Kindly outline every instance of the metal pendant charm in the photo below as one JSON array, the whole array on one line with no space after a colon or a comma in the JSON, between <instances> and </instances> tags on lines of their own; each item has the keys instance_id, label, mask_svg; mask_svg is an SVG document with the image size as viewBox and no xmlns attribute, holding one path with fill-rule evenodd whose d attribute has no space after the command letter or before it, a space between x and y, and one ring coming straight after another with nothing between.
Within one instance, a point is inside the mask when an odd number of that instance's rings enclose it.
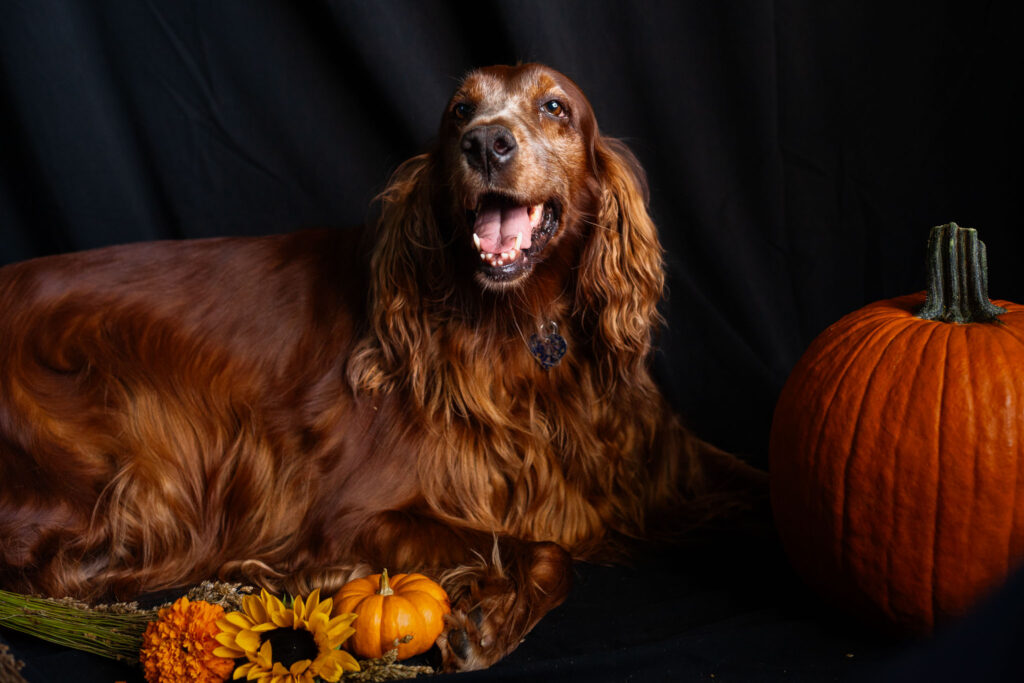
<instances>
[{"instance_id":1,"label":"metal pendant charm","mask_svg":"<svg viewBox=\"0 0 1024 683\"><path fill-rule=\"evenodd\" d=\"M531 335L528 342L530 351L542 368L546 370L556 366L567 352L567 342L558 332L558 327L555 322L551 321L540 327L539 333Z\"/></svg>"}]
</instances>

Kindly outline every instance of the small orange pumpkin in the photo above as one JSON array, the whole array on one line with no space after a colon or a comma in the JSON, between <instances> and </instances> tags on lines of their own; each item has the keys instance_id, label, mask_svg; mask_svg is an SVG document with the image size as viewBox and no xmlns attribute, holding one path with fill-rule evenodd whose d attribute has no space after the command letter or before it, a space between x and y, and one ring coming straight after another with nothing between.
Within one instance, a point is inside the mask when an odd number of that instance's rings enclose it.
<instances>
[{"instance_id":1,"label":"small orange pumpkin","mask_svg":"<svg viewBox=\"0 0 1024 683\"><path fill-rule=\"evenodd\" d=\"M927 633L938 623L962 613L1024 561L1024 305L988 301L985 250L975 231L951 224L933 229L929 244L930 265L928 292L877 302L844 317L818 336L793 370L778 400L770 442L771 501L779 534L792 564L814 588L869 620L900 632Z\"/></svg>"},{"instance_id":2,"label":"small orange pumpkin","mask_svg":"<svg viewBox=\"0 0 1024 683\"><path fill-rule=\"evenodd\" d=\"M420 573L398 574L389 578L386 568L382 573L353 580L342 587L334 596L334 614L355 613L357 617L353 625L356 631L345 643L358 656L366 658L379 658L397 646L397 659L402 660L427 651L444 629L444 616L451 612L449 598L441 586Z\"/></svg>"}]
</instances>

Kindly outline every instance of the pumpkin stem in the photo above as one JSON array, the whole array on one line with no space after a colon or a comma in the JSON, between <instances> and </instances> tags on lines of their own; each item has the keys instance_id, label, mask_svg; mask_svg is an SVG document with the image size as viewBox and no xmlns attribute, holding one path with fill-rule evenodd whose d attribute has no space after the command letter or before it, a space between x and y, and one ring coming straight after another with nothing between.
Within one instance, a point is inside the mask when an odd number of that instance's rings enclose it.
<instances>
[{"instance_id":1,"label":"pumpkin stem","mask_svg":"<svg viewBox=\"0 0 1024 683\"><path fill-rule=\"evenodd\" d=\"M928 243L928 265L926 302L917 314L919 318L946 322L965 323L997 321L996 316L1007 311L996 305L988 299L988 282L987 259L985 245L979 240L976 229L959 227L955 222L932 228Z\"/></svg>"},{"instance_id":2,"label":"pumpkin stem","mask_svg":"<svg viewBox=\"0 0 1024 683\"><path fill-rule=\"evenodd\" d=\"M394 594L394 591L391 587L389 582L387 569L386 568L382 570L379 586L378 595L386 596L390 596Z\"/></svg>"}]
</instances>

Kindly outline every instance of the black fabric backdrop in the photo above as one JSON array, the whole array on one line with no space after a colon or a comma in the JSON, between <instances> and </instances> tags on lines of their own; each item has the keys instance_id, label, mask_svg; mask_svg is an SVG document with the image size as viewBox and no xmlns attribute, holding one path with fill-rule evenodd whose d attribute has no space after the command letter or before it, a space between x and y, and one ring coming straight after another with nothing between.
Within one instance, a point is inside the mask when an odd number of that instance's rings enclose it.
<instances>
[{"instance_id":1,"label":"black fabric backdrop","mask_svg":"<svg viewBox=\"0 0 1024 683\"><path fill-rule=\"evenodd\" d=\"M649 171L651 208L668 252L670 291L656 368L666 391L697 433L765 468L773 404L788 372L811 339L829 323L869 302L923 287L923 249L929 227L952 220L978 229L989 248L992 296L1024 301L1024 282L1012 257L1024 242L1016 218L1023 175L1021 8L1013 0L970 3L885 3L800 0L705 2L523 1L458 3L414 0L379 2L1 0L0 22L0 262L129 241L280 232L308 226L358 224L394 166L430 145L444 103L460 76L475 65L541 60L569 74L589 95L604 134L625 138ZM544 678L603 679L832 680L868 672L900 651L816 604L791 575L774 543L740 537L639 562L632 570L582 567L573 600L555 613L500 668L467 680ZM5 632L38 681L101 665ZM115 675L97 668L96 681Z\"/></svg>"}]
</instances>

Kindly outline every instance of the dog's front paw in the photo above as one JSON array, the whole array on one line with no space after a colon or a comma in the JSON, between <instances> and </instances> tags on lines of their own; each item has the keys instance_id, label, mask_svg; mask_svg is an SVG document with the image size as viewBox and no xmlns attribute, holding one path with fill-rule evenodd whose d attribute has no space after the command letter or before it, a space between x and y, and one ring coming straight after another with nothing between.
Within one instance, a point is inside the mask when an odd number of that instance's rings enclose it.
<instances>
[{"instance_id":1,"label":"dog's front paw","mask_svg":"<svg viewBox=\"0 0 1024 683\"><path fill-rule=\"evenodd\" d=\"M505 620L493 613L487 614L483 605L479 605L466 610L455 608L446 619L446 628L437 641L442 657L442 666L445 671L467 671L487 668L515 649L519 642L509 643L503 641L499 634L508 630L501 628ZM509 602L514 602L514 595L508 595Z\"/></svg>"},{"instance_id":2,"label":"dog's front paw","mask_svg":"<svg viewBox=\"0 0 1024 683\"><path fill-rule=\"evenodd\" d=\"M540 618L566 598L571 581L571 559L566 551L552 543L506 543L514 547L496 548L492 562L473 567L464 567L449 574L443 582L452 598L452 612L446 619L446 628L438 640L444 671L466 671L486 668L516 649Z\"/></svg>"}]
</instances>

